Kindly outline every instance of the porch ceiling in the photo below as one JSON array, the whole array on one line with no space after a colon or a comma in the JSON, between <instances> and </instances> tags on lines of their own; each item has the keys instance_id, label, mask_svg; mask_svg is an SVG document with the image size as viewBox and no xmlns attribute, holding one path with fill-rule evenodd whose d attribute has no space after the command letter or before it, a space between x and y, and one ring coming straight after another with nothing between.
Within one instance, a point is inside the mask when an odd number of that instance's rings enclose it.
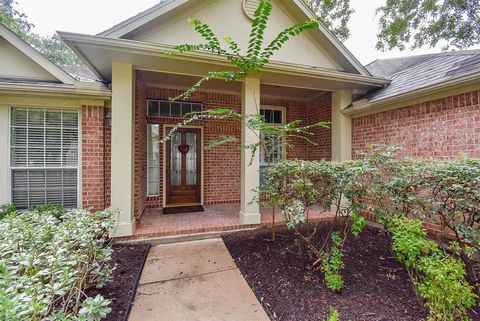
<instances>
[{"instance_id":1,"label":"porch ceiling","mask_svg":"<svg viewBox=\"0 0 480 321\"><path fill-rule=\"evenodd\" d=\"M112 67L113 62L132 64L138 70L154 71L180 75L197 76L202 76L210 71L219 70L228 70L229 66L224 58L204 52L195 52L187 54L178 54L168 58L165 53L173 50L172 46L122 39L113 39L96 36L59 32L62 38L96 73L102 79L111 81ZM260 74L262 84L317 90L331 91L341 89L348 89L367 90L384 86L389 80L356 74L337 71L318 67L271 62Z\"/></svg>"},{"instance_id":2,"label":"porch ceiling","mask_svg":"<svg viewBox=\"0 0 480 321\"><path fill-rule=\"evenodd\" d=\"M188 76L157 72L141 71L138 77L141 77L148 87L167 88L186 90L196 83L201 77ZM301 88L262 84L260 92L262 96L294 99L299 100L309 100L325 92L320 90L314 90ZM204 91L238 94L241 92L241 86L240 82L228 82L217 80L213 80L203 84L201 90Z\"/></svg>"}]
</instances>

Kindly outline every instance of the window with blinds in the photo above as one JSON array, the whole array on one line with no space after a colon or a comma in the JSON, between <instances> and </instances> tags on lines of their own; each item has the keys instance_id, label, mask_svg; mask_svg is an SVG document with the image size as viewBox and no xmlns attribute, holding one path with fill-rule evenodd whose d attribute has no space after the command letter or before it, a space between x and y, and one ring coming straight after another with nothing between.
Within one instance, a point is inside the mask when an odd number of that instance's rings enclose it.
<instances>
[{"instance_id":1,"label":"window with blinds","mask_svg":"<svg viewBox=\"0 0 480 321\"><path fill-rule=\"evenodd\" d=\"M65 109L35 108L26 108L12 107L11 111L10 134L10 158L12 201L19 209L26 209L32 206L47 204L62 205L67 208L74 208L78 206L78 175L79 141L79 115L77 110Z\"/></svg>"}]
</instances>

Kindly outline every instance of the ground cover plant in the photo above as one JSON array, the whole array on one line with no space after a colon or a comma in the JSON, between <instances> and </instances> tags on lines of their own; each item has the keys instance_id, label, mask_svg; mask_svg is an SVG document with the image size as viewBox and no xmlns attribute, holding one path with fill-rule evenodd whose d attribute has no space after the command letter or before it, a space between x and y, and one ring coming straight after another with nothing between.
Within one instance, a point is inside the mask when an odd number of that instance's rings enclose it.
<instances>
[{"instance_id":1,"label":"ground cover plant","mask_svg":"<svg viewBox=\"0 0 480 321\"><path fill-rule=\"evenodd\" d=\"M18 212L11 206L4 206L1 213L3 217L0 221L0 320L101 320L110 312L109 301L100 295L88 296L85 292L91 288L102 287L111 281L113 267L111 263L112 248L109 244L108 232L113 228L114 221L112 211L108 210L92 213L86 210L63 211L56 207L47 206L27 212Z\"/></svg>"}]
</instances>

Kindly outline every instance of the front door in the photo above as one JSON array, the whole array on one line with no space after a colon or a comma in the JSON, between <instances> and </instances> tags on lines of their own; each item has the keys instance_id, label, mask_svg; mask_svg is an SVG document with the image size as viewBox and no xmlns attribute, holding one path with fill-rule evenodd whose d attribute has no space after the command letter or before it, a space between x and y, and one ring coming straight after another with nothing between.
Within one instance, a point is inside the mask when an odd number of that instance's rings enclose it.
<instances>
[{"instance_id":1,"label":"front door","mask_svg":"<svg viewBox=\"0 0 480 321\"><path fill-rule=\"evenodd\" d=\"M176 206L184 204L200 204L201 200L201 133L200 129L184 128L176 130L166 145L166 206Z\"/></svg>"}]
</instances>

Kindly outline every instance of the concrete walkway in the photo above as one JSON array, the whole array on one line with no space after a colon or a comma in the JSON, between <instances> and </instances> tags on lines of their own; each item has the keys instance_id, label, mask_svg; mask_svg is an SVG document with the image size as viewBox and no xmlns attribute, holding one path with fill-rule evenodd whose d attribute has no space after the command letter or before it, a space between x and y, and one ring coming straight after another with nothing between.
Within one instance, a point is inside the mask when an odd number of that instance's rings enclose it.
<instances>
[{"instance_id":1,"label":"concrete walkway","mask_svg":"<svg viewBox=\"0 0 480 321\"><path fill-rule=\"evenodd\" d=\"M130 321L223 321L266 321L270 320L238 269L235 263L221 239L210 239L204 240L155 246L151 248L145 265L130 316Z\"/></svg>"}]
</instances>

